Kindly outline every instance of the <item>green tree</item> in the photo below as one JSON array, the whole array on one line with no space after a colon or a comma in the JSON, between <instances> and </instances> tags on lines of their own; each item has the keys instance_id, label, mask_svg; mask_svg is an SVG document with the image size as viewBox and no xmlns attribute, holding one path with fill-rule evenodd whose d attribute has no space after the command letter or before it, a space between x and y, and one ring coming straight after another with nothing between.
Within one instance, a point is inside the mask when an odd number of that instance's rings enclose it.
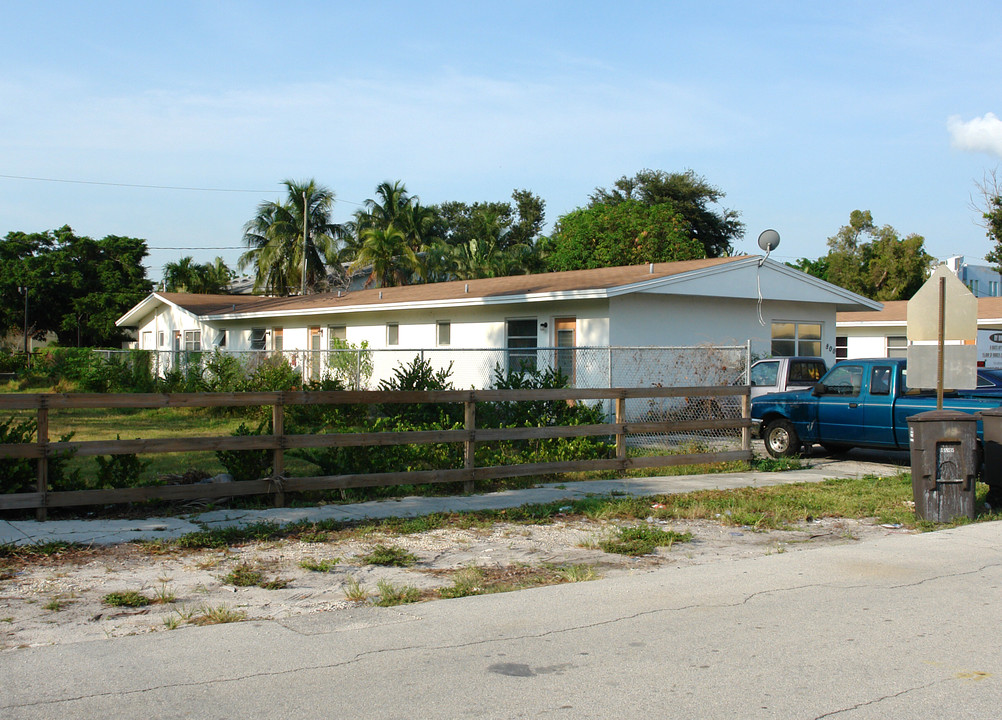
<instances>
[{"instance_id":1,"label":"green tree","mask_svg":"<svg viewBox=\"0 0 1002 720\"><path fill-rule=\"evenodd\" d=\"M933 258L924 250L924 238L913 233L902 239L891 225L875 226L870 211L853 210L850 216L850 221L828 240L829 251L826 257L828 266L827 277L828 281L861 295L877 300L908 300L919 289L928 277Z\"/></svg>"},{"instance_id":2,"label":"green tree","mask_svg":"<svg viewBox=\"0 0 1002 720\"><path fill-rule=\"evenodd\" d=\"M828 281L828 256L823 256L815 260L811 260L807 258L800 258L794 263L786 263L791 267L793 267L805 273L825 281Z\"/></svg>"},{"instance_id":3,"label":"green tree","mask_svg":"<svg viewBox=\"0 0 1002 720\"><path fill-rule=\"evenodd\" d=\"M704 245L689 235L686 221L667 204L647 205L635 199L628 199L608 204L594 204L587 208L579 209L561 217L546 244L546 261L550 270L558 271L631 265L653 262L665 262L694 259L704 257Z\"/></svg>"},{"instance_id":4,"label":"green tree","mask_svg":"<svg viewBox=\"0 0 1002 720\"><path fill-rule=\"evenodd\" d=\"M981 216L981 223L985 229L987 237L993 248L984 256L987 261L994 264L996 270L1002 272L1002 187L996 173L993 171L986 174L984 181L978 184L979 191L983 199L983 206L971 205Z\"/></svg>"},{"instance_id":5,"label":"green tree","mask_svg":"<svg viewBox=\"0 0 1002 720\"><path fill-rule=\"evenodd\" d=\"M428 254L429 277L437 280L468 279L522 274L542 269L536 245L545 217L543 200L526 189L512 192L512 202L480 202L469 204L461 202L447 202L435 207L437 215L437 235L441 238Z\"/></svg>"},{"instance_id":6,"label":"green tree","mask_svg":"<svg viewBox=\"0 0 1002 720\"><path fill-rule=\"evenodd\" d=\"M725 197L725 193L691 170L679 173L669 173L659 170L644 169L632 177L623 176L615 182L612 189L597 188L590 198L590 207L614 204L634 200L648 206L669 205L685 222L688 235L703 244L705 257L715 257L726 256L732 251L734 242L743 236L744 225L739 219L739 212L729 209L713 210L710 206L717 205Z\"/></svg>"},{"instance_id":7,"label":"green tree","mask_svg":"<svg viewBox=\"0 0 1002 720\"><path fill-rule=\"evenodd\" d=\"M234 275L233 271L227 266L221 257L217 257L212 263L201 264L195 263L191 256L186 256L175 262L168 262L163 269L163 289L167 292L178 292L208 294L222 294L226 293L230 281Z\"/></svg>"},{"instance_id":8,"label":"green tree","mask_svg":"<svg viewBox=\"0 0 1002 720\"><path fill-rule=\"evenodd\" d=\"M421 264L416 254L407 243L407 237L403 230L391 224L386 227L368 227L362 230L359 235L361 242L355 259L351 266L352 272L368 267L370 271L365 286L388 287L406 284L410 278L421 271Z\"/></svg>"},{"instance_id":9,"label":"green tree","mask_svg":"<svg viewBox=\"0 0 1002 720\"><path fill-rule=\"evenodd\" d=\"M249 249L240 256L239 269L254 266L254 291L286 296L303 290L318 291L328 288L328 266L334 266L337 270L338 244L345 234L344 226L333 222L332 215L335 199L335 192L311 180L298 182L290 180L283 181L287 191L285 202L269 201L259 203L256 216L244 226L244 241ZM305 282L303 277L304 251L306 271ZM304 213L305 217L306 236L304 242Z\"/></svg>"},{"instance_id":10,"label":"green tree","mask_svg":"<svg viewBox=\"0 0 1002 720\"><path fill-rule=\"evenodd\" d=\"M20 328L23 322L23 296L17 288L27 286L29 295L29 334L39 337L50 331L57 333L59 344L82 346L115 346L128 336L115 325L115 321L150 292L152 285L146 276L142 262L148 253L145 240L111 235L99 240L76 235L68 225L56 230L30 234L10 232L0 244L0 295L4 300L0 321L5 332Z\"/></svg>"}]
</instances>

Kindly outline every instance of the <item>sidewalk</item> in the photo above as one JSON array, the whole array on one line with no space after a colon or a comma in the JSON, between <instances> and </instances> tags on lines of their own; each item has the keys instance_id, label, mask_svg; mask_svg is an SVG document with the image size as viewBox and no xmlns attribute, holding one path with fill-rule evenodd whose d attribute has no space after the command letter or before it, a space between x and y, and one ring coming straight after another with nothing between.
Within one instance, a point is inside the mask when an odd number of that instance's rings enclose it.
<instances>
[{"instance_id":1,"label":"sidewalk","mask_svg":"<svg viewBox=\"0 0 1002 720\"><path fill-rule=\"evenodd\" d=\"M141 540L169 540L200 529L239 526L262 522L284 524L300 521L316 522L325 520L348 521L394 517L414 517L435 513L507 508L598 495L620 494L635 496L682 493L707 489L724 489L820 481L830 478L852 478L867 475L892 475L909 469L894 465L862 460L811 458L812 468L783 472L744 472L542 484L532 488L466 496L430 497L411 496L396 500L372 501L362 503L298 508L277 508L257 510L221 509L169 518L30 521L0 521L0 545L11 543L21 545L60 541L104 545Z\"/></svg>"}]
</instances>

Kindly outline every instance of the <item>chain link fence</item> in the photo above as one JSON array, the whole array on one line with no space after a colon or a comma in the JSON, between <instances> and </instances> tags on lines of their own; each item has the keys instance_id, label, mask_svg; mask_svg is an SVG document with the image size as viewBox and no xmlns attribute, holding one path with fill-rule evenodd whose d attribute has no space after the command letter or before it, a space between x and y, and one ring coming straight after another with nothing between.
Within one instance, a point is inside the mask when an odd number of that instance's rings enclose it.
<instances>
[{"instance_id":1,"label":"chain link fence","mask_svg":"<svg viewBox=\"0 0 1002 720\"><path fill-rule=\"evenodd\" d=\"M702 345L670 347L547 347L510 349L353 349L225 352L236 359L245 372L251 373L263 364L283 360L310 382L334 377L350 390L379 389L380 381L394 377L394 371L420 359L436 370L448 370L451 384L455 389L492 388L512 370L527 372L561 371L573 388L645 387L728 387L743 383L750 361L749 345L724 346ZM679 397L626 401L626 422L678 422L741 418L741 395ZM712 429L630 435L630 447L662 450L667 446L695 451L705 448L716 450L740 446L741 431L734 429ZM172 372L203 372L211 353L150 351L153 374L163 377ZM611 401L596 400L589 404L600 403L610 422L615 413Z\"/></svg>"}]
</instances>

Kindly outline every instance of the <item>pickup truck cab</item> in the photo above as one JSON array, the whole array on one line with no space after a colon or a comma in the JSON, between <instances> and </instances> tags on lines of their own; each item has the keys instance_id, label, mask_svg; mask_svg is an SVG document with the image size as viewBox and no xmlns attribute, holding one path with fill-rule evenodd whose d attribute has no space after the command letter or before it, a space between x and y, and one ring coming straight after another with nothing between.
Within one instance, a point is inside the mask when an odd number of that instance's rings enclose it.
<instances>
[{"instance_id":1,"label":"pickup truck cab","mask_svg":"<svg viewBox=\"0 0 1002 720\"><path fill-rule=\"evenodd\" d=\"M752 400L751 411L753 426L764 441L767 452L774 457L785 457L798 454L802 447L817 443L834 452L855 447L866 447L905 450L909 448L908 416L937 408L935 393L908 389L906 382L906 361L902 358L845 360L837 364L811 389L764 396ZM1002 398L979 397L952 393L944 397L943 408L972 413L1002 406Z\"/></svg>"},{"instance_id":2,"label":"pickup truck cab","mask_svg":"<svg viewBox=\"0 0 1002 720\"><path fill-rule=\"evenodd\" d=\"M760 360L752 364L750 373L751 399L765 394L813 387L828 370L823 357L776 357Z\"/></svg>"}]
</instances>

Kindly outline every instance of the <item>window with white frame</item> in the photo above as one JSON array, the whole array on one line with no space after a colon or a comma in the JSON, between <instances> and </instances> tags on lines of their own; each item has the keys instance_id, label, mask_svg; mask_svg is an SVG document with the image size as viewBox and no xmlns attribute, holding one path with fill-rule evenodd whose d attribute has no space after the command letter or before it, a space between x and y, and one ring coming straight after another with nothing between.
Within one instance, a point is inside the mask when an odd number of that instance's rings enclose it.
<instances>
[{"instance_id":1,"label":"window with white frame","mask_svg":"<svg viewBox=\"0 0 1002 720\"><path fill-rule=\"evenodd\" d=\"M266 350L266 328L252 328L250 335L250 350Z\"/></svg>"},{"instance_id":2,"label":"window with white frame","mask_svg":"<svg viewBox=\"0 0 1002 720\"><path fill-rule=\"evenodd\" d=\"M188 352L197 352L201 351L201 334L199 330L186 330L184 333L184 350Z\"/></svg>"},{"instance_id":3,"label":"window with white frame","mask_svg":"<svg viewBox=\"0 0 1002 720\"><path fill-rule=\"evenodd\" d=\"M506 345L509 370L521 371L528 370L535 371L537 367L537 351L538 339L536 318L529 319L514 319L506 321Z\"/></svg>"},{"instance_id":4,"label":"window with white frame","mask_svg":"<svg viewBox=\"0 0 1002 720\"><path fill-rule=\"evenodd\" d=\"M387 323L386 328L386 344L389 346L395 346L399 344L399 328L398 323Z\"/></svg>"},{"instance_id":5,"label":"window with white frame","mask_svg":"<svg viewBox=\"0 0 1002 720\"><path fill-rule=\"evenodd\" d=\"M821 356L822 324L815 322L799 322L773 321L772 330L771 355L776 356Z\"/></svg>"},{"instance_id":6,"label":"window with white frame","mask_svg":"<svg viewBox=\"0 0 1002 720\"><path fill-rule=\"evenodd\" d=\"M339 347L344 347L346 343L346 326L342 325L336 325L334 326L328 326L328 349L336 349Z\"/></svg>"},{"instance_id":7,"label":"window with white frame","mask_svg":"<svg viewBox=\"0 0 1002 720\"><path fill-rule=\"evenodd\" d=\"M164 347L165 345L165 334L163 331L159 331L158 334L158 347Z\"/></svg>"},{"instance_id":8,"label":"window with white frame","mask_svg":"<svg viewBox=\"0 0 1002 720\"><path fill-rule=\"evenodd\" d=\"M886 357L907 357L907 336L887 336L886 353Z\"/></svg>"},{"instance_id":9,"label":"window with white frame","mask_svg":"<svg viewBox=\"0 0 1002 720\"><path fill-rule=\"evenodd\" d=\"M439 321L437 324L437 346L449 346L451 343L451 321Z\"/></svg>"}]
</instances>

